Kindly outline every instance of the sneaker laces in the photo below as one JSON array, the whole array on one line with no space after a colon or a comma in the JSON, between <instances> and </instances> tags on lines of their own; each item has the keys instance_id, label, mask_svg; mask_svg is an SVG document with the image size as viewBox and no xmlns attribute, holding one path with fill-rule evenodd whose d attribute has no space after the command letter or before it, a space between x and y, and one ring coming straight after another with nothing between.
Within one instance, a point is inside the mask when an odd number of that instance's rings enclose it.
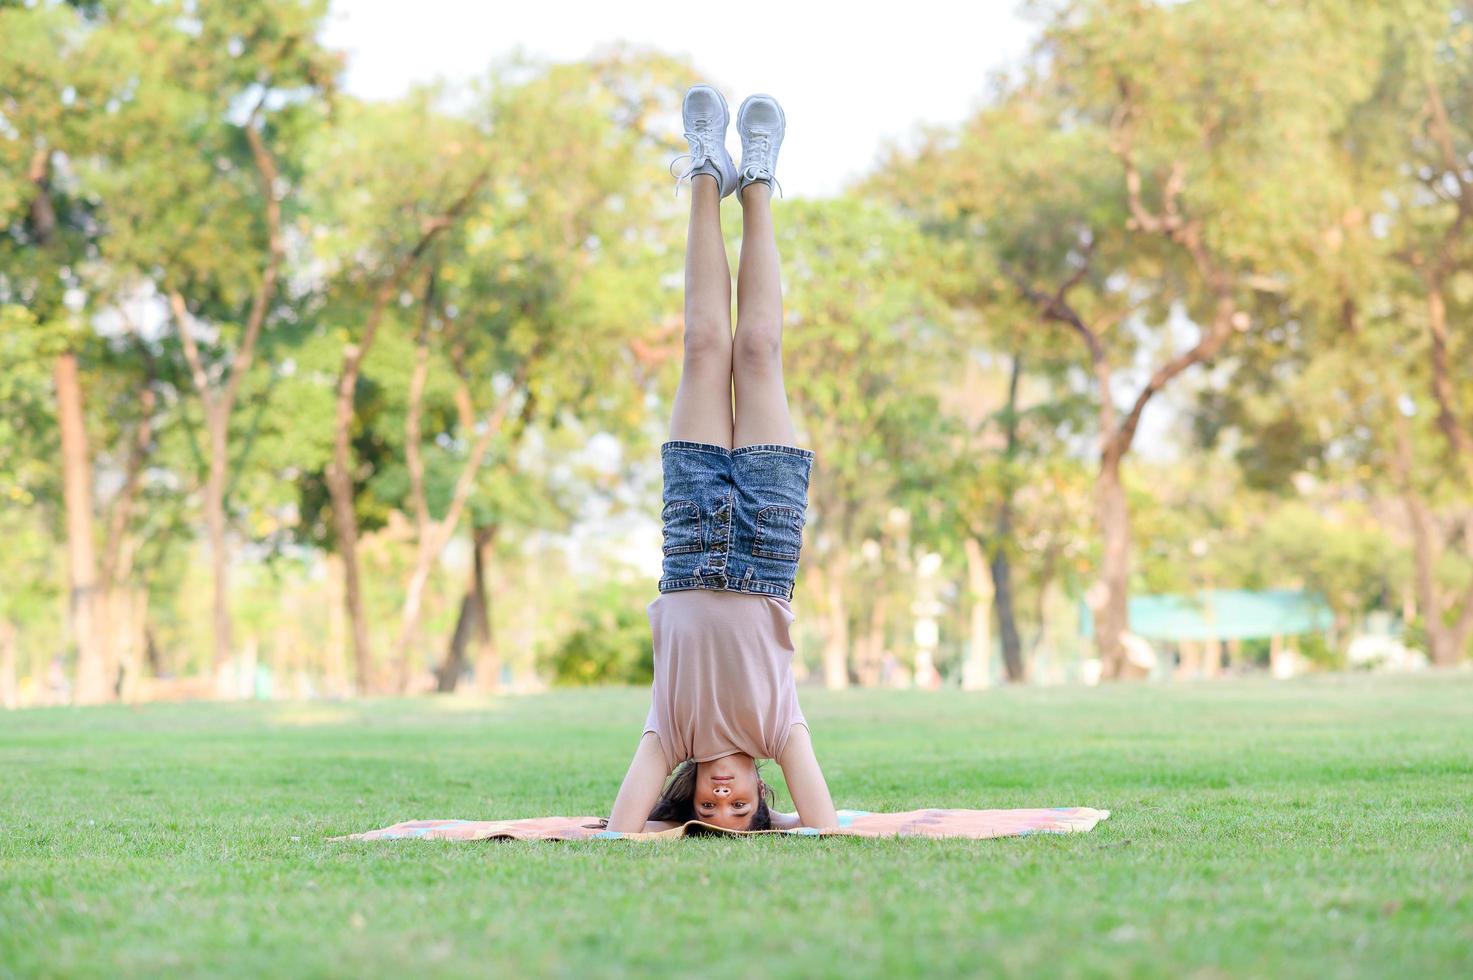
<instances>
[{"instance_id":1,"label":"sneaker laces","mask_svg":"<svg viewBox=\"0 0 1473 980\"><path fill-rule=\"evenodd\" d=\"M692 180L696 170L707 163L714 162L716 155L716 135L707 125L698 125L695 132L687 131L683 134L690 146L690 152L674 158L667 169L671 176L676 178L675 195L677 198L681 184ZM675 164L684 159L689 159L689 164L685 171L677 176L674 172Z\"/></svg>"},{"instance_id":2,"label":"sneaker laces","mask_svg":"<svg viewBox=\"0 0 1473 980\"><path fill-rule=\"evenodd\" d=\"M747 182L749 183L764 180L775 186L781 199L783 197L783 193L781 185L772 173L764 167L753 165L743 169L742 173L743 177L748 175L748 171L752 171L752 176Z\"/></svg>"},{"instance_id":3,"label":"sneaker laces","mask_svg":"<svg viewBox=\"0 0 1473 980\"><path fill-rule=\"evenodd\" d=\"M742 167L742 175L746 177L750 170L756 175L752 179L766 179L777 188L780 197L782 197L782 189L766 162L769 158L772 134L761 130L752 130L745 139L743 153L744 159L749 155L762 160L763 164L754 164Z\"/></svg>"}]
</instances>

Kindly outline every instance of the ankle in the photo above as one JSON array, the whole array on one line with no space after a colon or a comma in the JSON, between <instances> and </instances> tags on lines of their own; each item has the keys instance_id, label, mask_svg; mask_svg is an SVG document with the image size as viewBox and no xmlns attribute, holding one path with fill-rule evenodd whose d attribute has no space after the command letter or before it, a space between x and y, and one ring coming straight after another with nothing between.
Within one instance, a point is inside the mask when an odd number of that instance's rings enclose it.
<instances>
[{"instance_id":1,"label":"ankle","mask_svg":"<svg viewBox=\"0 0 1473 980\"><path fill-rule=\"evenodd\" d=\"M744 206L748 201L749 195L755 202L770 202L772 191L771 182L764 178L759 178L751 181L741 188L739 195Z\"/></svg>"}]
</instances>

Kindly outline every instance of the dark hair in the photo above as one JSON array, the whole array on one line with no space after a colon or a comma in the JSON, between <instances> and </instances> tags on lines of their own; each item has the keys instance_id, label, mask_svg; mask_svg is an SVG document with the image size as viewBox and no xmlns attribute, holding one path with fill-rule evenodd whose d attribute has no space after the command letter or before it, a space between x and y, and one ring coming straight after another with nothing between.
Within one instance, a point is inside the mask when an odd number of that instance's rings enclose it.
<instances>
[{"instance_id":1,"label":"dark hair","mask_svg":"<svg viewBox=\"0 0 1473 980\"><path fill-rule=\"evenodd\" d=\"M650 821L663 821L682 823L699 819L694 807L697 767L696 761L687 760L677 767L649 815ZM772 829L771 806L774 800L773 790L760 778L760 765L758 765L758 798L749 824L745 829L752 831Z\"/></svg>"}]
</instances>

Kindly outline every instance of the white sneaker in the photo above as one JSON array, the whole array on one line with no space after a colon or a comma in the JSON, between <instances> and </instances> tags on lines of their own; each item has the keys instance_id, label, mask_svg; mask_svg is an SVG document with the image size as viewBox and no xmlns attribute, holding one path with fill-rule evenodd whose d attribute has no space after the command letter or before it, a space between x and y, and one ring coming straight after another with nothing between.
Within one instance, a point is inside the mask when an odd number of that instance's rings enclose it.
<instances>
[{"instance_id":1,"label":"white sneaker","mask_svg":"<svg viewBox=\"0 0 1473 980\"><path fill-rule=\"evenodd\" d=\"M768 182L770 187L776 184L775 169L779 151L785 132L785 114L776 99L766 94L756 94L748 97L739 108L737 116L737 130L741 141L742 153L738 190L744 189L750 183L760 180Z\"/></svg>"},{"instance_id":2,"label":"white sneaker","mask_svg":"<svg viewBox=\"0 0 1473 980\"><path fill-rule=\"evenodd\" d=\"M730 118L726 101L719 91L709 85L699 84L690 88L684 97L682 111L684 135L690 146L688 168L677 178L676 191L678 197L680 183L691 181L696 174L710 174L717 179L722 199L737 190L737 170L725 144L725 137ZM671 162L672 177L674 164L687 155L682 155Z\"/></svg>"}]
</instances>

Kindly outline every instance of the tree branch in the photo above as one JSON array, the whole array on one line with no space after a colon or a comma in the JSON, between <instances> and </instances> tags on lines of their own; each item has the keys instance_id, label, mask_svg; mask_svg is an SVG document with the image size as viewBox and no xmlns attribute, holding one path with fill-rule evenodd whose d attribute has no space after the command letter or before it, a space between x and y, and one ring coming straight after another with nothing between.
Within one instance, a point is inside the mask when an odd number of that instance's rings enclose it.
<instances>
[{"instance_id":1,"label":"tree branch","mask_svg":"<svg viewBox=\"0 0 1473 980\"><path fill-rule=\"evenodd\" d=\"M535 355L530 355L519 367L506 394L484 421L482 431L478 434L455 485L450 507L432 536L432 552L438 553L454 532L484 458L492 442L501 431L512 400L517 392L526 384Z\"/></svg>"},{"instance_id":2,"label":"tree branch","mask_svg":"<svg viewBox=\"0 0 1473 980\"><path fill-rule=\"evenodd\" d=\"M358 345L349 344L346 350L342 379L355 384L361 361L373 344L385 308L399 288L403 278L434 241L439 234L451 227L468 206L491 174L486 168L473 180L462 195L444 212L425 221L418 241L393 267L389 275L376 291L374 305ZM343 394L341 381L338 394Z\"/></svg>"},{"instance_id":3,"label":"tree branch","mask_svg":"<svg viewBox=\"0 0 1473 980\"><path fill-rule=\"evenodd\" d=\"M1466 477L1473 482L1473 437L1463 423L1454 388L1449 352L1450 343L1447 324L1446 298L1440 282L1428 281L1428 322L1431 339L1430 357L1432 366L1431 388L1438 407L1437 423Z\"/></svg>"},{"instance_id":4,"label":"tree branch","mask_svg":"<svg viewBox=\"0 0 1473 980\"><path fill-rule=\"evenodd\" d=\"M123 485L114 497L110 510L107 535L98 585L103 593L110 592L116 583L122 552L122 545L139 491L144 464L152 450L153 414L158 400L152 385L155 379L154 365L141 338L137 338L137 343L144 356L147 367L147 379L139 395L140 417L129 444Z\"/></svg>"},{"instance_id":5,"label":"tree branch","mask_svg":"<svg viewBox=\"0 0 1473 980\"><path fill-rule=\"evenodd\" d=\"M1465 163L1460 161L1452 139L1452 123L1435 80L1429 77L1426 82L1431 134L1441 154L1444 170L1451 175L1459 190L1459 196L1457 201L1458 215L1446 239L1450 242L1464 221L1473 215L1473 189L1464 173Z\"/></svg>"},{"instance_id":6,"label":"tree branch","mask_svg":"<svg viewBox=\"0 0 1473 980\"><path fill-rule=\"evenodd\" d=\"M244 376L250 369L258 339L263 327L270 302L275 293L281 264L284 258L284 247L281 230L281 208L276 192L278 170L274 159L257 127L257 122L269 89L267 85L245 125L245 132L265 200L265 213L268 236L268 254L261 281L254 294L243 337L227 376L224 391L220 398L223 413L228 417L231 412Z\"/></svg>"},{"instance_id":7,"label":"tree branch","mask_svg":"<svg viewBox=\"0 0 1473 980\"><path fill-rule=\"evenodd\" d=\"M1099 335L1086 323L1068 301L1068 293L1087 277L1095 245L1095 239L1092 235L1085 246L1082 265L1068 276L1051 295L1034 286L1028 278L1016 271L1005 270L1025 298L1034 303L1046 319L1066 324L1076 331L1088 346L1093 363L1098 364L1105 360L1106 354Z\"/></svg>"},{"instance_id":8,"label":"tree branch","mask_svg":"<svg viewBox=\"0 0 1473 980\"><path fill-rule=\"evenodd\" d=\"M214 399L207 375L196 343L186 302L177 289L171 288L169 292L169 301L176 324L187 363L190 369L192 380L205 410L207 424L214 425Z\"/></svg>"},{"instance_id":9,"label":"tree branch","mask_svg":"<svg viewBox=\"0 0 1473 980\"><path fill-rule=\"evenodd\" d=\"M1142 180L1134 154L1135 121L1137 113L1128 84L1122 80L1120 86L1122 101L1112 118L1110 146L1124 167L1130 228L1162 235L1186 248L1211 293L1220 297L1231 292L1233 285L1217 266L1204 242L1200 220L1189 220L1182 211L1181 200L1185 190L1186 168L1182 160L1173 160L1163 181L1161 212L1154 212L1145 206L1142 195Z\"/></svg>"},{"instance_id":10,"label":"tree branch","mask_svg":"<svg viewBox=\"0 0 1473 980\"><path fill-rule=\"evenodd\" d=\"M1120 455L1129 449L1143 411L1150 399L1175 377L1190 367L1215 355L1231 334L1236 307L1229 296L1218 300L1211 328L1205 332L1195 345L1158 368L1138 395L1116 434L1115 439L1119 444L1117 448Z\"/></svg>"},{"instance_id":11,"label":"tree branch","mask_svg":"<svg viewBox=\"0 0 1473 980\"><path fill-rule=\"evenodd\" d=\"M1143 202L1141 177L1134 154L1135 123L1138 113L1128 81L1119 79L1121 102L1112 118L1110 147L1124 166L1130 224L1136 229L1162 236L1186 249L1214 301L1212 323L1193 347L1159 367L1139 394L1112 441L1110 451L1121 456L1130 446L1143 411L1150 399L1176 376L1193 365L1211 358L1223 346L1240 316L1234 296L1235 282L1220 269L1204 240L1201 220L1187 218L1181 206L1187 172L1182 160L1173 160L1163 181L1161 210L1153 213Z\"/></svg>"},{"instance_id":12,"label":"tree branch","mask_svg":"<svg viewBox=\"0 0 1473 980\"><path fill-rule=\"evenodd\" d=\"M420 534L424 536L430 524L430 517L424 491L424 464L420 449L422 405L428 370L429 350L428 339L434 300L435 275L432 268L426 275L423 315L416 339L415 361L410 380L408 412L406 418L406 432L405 455L410 477L410 496Z\"/></svg>"}]
</instances>

